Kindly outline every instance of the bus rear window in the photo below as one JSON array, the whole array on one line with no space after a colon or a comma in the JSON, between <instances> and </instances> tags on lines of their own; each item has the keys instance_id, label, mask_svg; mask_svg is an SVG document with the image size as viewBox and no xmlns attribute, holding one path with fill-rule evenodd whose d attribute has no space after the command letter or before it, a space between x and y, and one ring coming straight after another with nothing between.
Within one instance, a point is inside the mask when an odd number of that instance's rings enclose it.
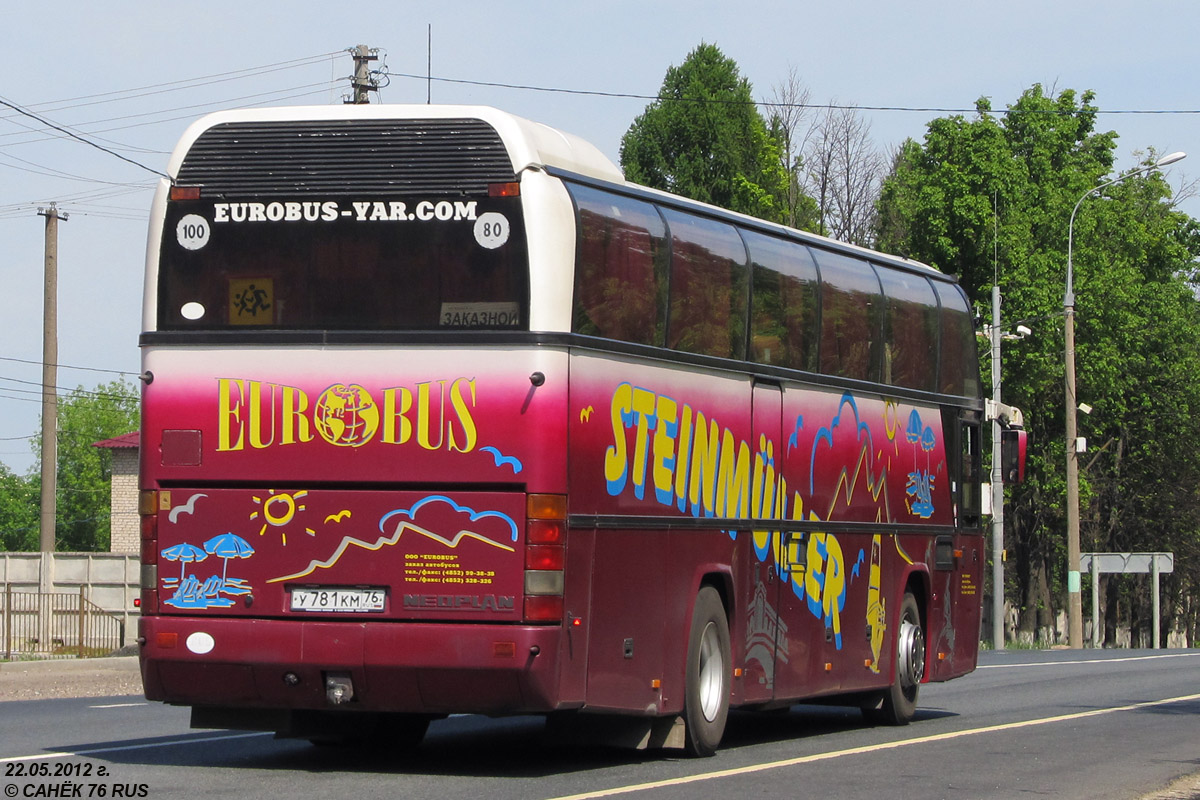
<instances>
[{"instance_id":1,"label":"bus rear window","mask_svg":"<svg viewBox=\"0 0 1200 800\"><path fill-rule=\"evenodd\" d=\"M391 198L359 201L179 202L168 210L160 255L157 318L161 330L341 330L528 329L528 263L519 198L416 200Z\"/></svg>"}]
</instances>

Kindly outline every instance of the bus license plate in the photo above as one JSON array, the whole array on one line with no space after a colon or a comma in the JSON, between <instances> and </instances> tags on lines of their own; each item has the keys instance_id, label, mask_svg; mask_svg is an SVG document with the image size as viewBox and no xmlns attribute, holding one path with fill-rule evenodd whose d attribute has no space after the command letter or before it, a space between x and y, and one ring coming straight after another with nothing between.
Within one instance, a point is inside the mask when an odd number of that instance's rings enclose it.
<instances>
[{"instance_id":1,"label":"bus license plate","mask_svg":"<svg viewBox=\"0 0 1200 800\"><path fill-rule=\"evenodd\" d=\"M380 612L384 610L385 591L381 588L318 588L292 588L291 593L290 610L295 611L318 612L342 612L357 613Z\"/></svg>"}]
</instances>

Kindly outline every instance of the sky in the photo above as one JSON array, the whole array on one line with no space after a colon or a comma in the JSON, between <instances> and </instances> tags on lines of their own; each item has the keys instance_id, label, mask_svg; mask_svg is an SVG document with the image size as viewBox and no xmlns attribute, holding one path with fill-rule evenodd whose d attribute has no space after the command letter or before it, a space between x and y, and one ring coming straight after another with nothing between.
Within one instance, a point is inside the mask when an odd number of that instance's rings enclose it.
<instances>
[{"instance_id":1,"label":"sky","mask_svg":"<svg viewBox=\"0 0 1200 800\"><path fill-rule=\"evenodd\" d=\"M147 214L153 187L175 143L190 122L210 111L259 105L338 104L348 91L354 45L377 47L391 77L372 102L486 104L580 135L617 162L621 136L661 86L666 71L702 42L715 44L737 64L760 100L794 73L810 92L810 102L858 106L881 150L923 137L929 120L972 109L980 96L1002 110L1035 83L1052 90L1092 90L1101 112L1098 129L1118 132L1117 168L1128 169L1146 152L1196 151L1196 158L1171 167L1167 180L1178 187L1200 172L1199 3L1009 0L1004 3L867 0L835 3L771 0L746 3L607 0L603 3L447 0L376 3L364 7L308 0L186 3L62 0L56 4L6 3L0 33L0 98L99 146L85 143L8 108L0 106L0 463L20 473L31 469L40 416L45 218L37 213L52 203L69 218L58 226L58 387L90 389L120 377L136 385ZM1200 199L1181 206L1200 217Z\"/></svg>"}]
</instances>

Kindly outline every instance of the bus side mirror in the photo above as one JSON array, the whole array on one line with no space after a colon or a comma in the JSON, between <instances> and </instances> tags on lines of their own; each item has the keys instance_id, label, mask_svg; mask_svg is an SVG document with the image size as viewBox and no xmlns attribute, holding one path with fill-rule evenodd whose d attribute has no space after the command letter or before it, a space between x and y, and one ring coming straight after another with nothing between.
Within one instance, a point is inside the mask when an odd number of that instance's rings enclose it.
<instances>
[{"instance_id":1,"label":"bus side mirror","mask_svg":"<svg viewBox=\"0 0 1200 800\"><path fill-rule=\"evenodd\" d=\"M1023 482L1025 478L1026 457L1027 449L1027 433L1024 429L1010 428L1001 431L1001 466L1004 483L1015 484Z\"/></svg>"}]
</instances>

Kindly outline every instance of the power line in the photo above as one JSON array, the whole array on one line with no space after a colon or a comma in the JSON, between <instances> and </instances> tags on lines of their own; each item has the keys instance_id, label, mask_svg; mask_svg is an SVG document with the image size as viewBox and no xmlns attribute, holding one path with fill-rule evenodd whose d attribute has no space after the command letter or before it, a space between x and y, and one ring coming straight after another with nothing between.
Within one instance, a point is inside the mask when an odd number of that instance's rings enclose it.
<instances>
[{"instance_id":1,"label":"power line","mask_svg":"<svg viewBox=\"0 0 1200 800\"><path fill-rule=\"evenodd\" d=\"M139 213L135 212L125 213L121 213L113 211L93 211L81 210L77 207L61 206L65 209L69 209L72 216L90 217L98 219L106 219L144 223L147 219L147 214L144 212Z\"/></svg>"},{"instance_id":2,"label":"power line","mask_svg":"<svg viewBox=\"0 0 1200 800\"><path fill-rule=\"evenodd\" d=\"M59 392L65 393L68 397L72 395L83 395L93 397L133 400L137 399L137 395L108 392L100 392L84 389L80 387L71 388L57 385L52 388ZM4 381L19 384L40 387L36 390L26 390L9 387L4 387L5 391L37 394L41 395L47 387L44 383L13 378L5 376L0 376L0 381Z\"/></svg>"},{"instance_id":3,"label":"power line","mask_svg":"<svg viewBox=\"0 0 1200 800\"><path fill-rule=\"evenodd\" d=\"M81 125L97 125L103 123L167 113L183 110L217 107L223 110L251 107L259 103L250 103L234 104L244 100L259 100L263 103L273 103L321 94L327 89L337 84L337 81L328 81L240 97L115 118L86 122ZM97 134L165 124L180 121L195 121L196 113L191 113L177 116L125 125L119 125L86 132L90 137L104 139ZM40 142L55 138L62 138L48 135L38 135L37 138L28 138L0 144L4 148ZM139 149L143 152L166 155L167 151ZM0 138L19 135L19 133L0 134ZM297 92L292 94L280 94L287 92Z\"/></svg>"},{"instance_id":4,"label":"power line","mask_svg":"<svg viewBox=\"0 0 1200 800\"><path fill-rule=\"evenodd\" d=\"M95 435L78 431L60 430L57 433L57 439L71 438L77 441L82 440L91 440L95 439ZM40 439L41 434L32 434L24 436L0 438L0 441L19 441Z\"/></svg>"},{"instance_id":5,"label":"power line","mask_svg":"<svg viewBox=\"0 0 1200 800\"><path fill-rule=\"evenodd\" d=\"M65 527L83 523L95 522L106 519L111 519L112 516L111 511L109 514L97 516L89 518L83 518L72 520L60 520L56 522L56 526ZM28 527L23 529L11 529L11 533L18 534L30 533L37 531L38 527Z\"/></svg>"},{"instance_id":6,"label":"power line","mask_svg":"<svg viewBox=\"0 0 1200 800\"><path fill-rule=\"evenodd\" d=\"M133 377L137 377L140 373L126 371L87 367L75 366L64 364L54 364L57 368L112 374ZM43 361L0 356L0 361L6 361L41 366Z\"/></svg>"},{"instance_id":7,"label":"power line","mask_svg":"<svg viewBox=\"0 0 1200 800\"><path fill-rule=\"evenodd\" d=\"M0 135L4 137L19 136L25 133L34 134L37 138L24 140L16 142L8 142L4 146L12 146L62 137L45 134L42 130L17 119L15 114L0 118L0 120L5 121L22 129L21 131L12 132ZM160 151L119 142L109 138L93 135L95 139L108 143L118 149L129 152L136 152L146 154L159 154ZM77 128L73 126L66 127L79 132Z\"/></svg>"},{"instance_id":8,"label":"power line","mask_svg":"<svg viewBox=\"0 0 1200 800\"><path fill-rule=\"evenodd\" d=\"M170 180L170 176L164 173L114 151L47 120L1 97L0 104L10 108L43 124L48 127L61 132L83 143L142 169Z\"/></svg>"},{"instance_id":9,"label":"power line","mask_svg":"<svg viewBox=\"0 0 1200 800\"><path fill-rule=\"evenodd\" d=\"M28 107L48 111L57 111L90 105L115 102L158 94L185 90L298 67L320 62L326 59L345 54L345 49L327 53L210 75L138 87L33 104ZM94 100L105 97L113 98L106 100ZM123 97L111 97L114 95L127 95ZM67 103L76 103L76 105L60 105ZM93 102L77 103L84 100Z\"/></svg>"},{"instance_id":10,"label":"power line","mask_svg":"<svg viewBox=\"0 0 1200 800\"><path fill-rule=\"evenodd\" d=\"M47 177L66 179L107 185L127 187L136 185L128 182L107 181L71 174L15 156L10 153L0 152L0 158L10 159L28 165L28 167L9 165L13 169Z\"/></svg>"},{"instance_id":11,"label":"power line","mask_svg":"<svg viewBox=\"0 0 1200 800\"><path fill-rule=\"evenodd\" d=\"M343 50L270 64L176 81L32 104L25 107L29 110L37 109L41 112L56 112L94 105L132 100L154 95L202 87L224 82L260 76L266 74L311 65L343 53ZM160 151L113 141L92 133L92 138L108 142L121 149L148 154L165 154ZM21 126L32 132L37 130L21 123L11 114L0 119ZM134 116L147 116L171 112L179 109L164 109L159 111ZM9 143L14 145L43 140L45 136L35 139ZM113 120L98 120L83 124L90 125ZM79 126L65 126L78 132ZM2 136L20 135L17 133L9 133ZM234 102L228 100L217 103Z\"/></svg>"},{"instance_id":12,"label":"power line","mask_svg":"<svg viewBox=\"0 0 1200 800\"><path fill-rule=\"evenodd\" d=\"M213 106L228 107L235 103L269 97L283 93L316 88L323 90L336 81L322 81L314 83L262 92L231 98L132 114L89 121L76 124L75 128L154 116L179 111L192 111ZM165 123L179 119L188 119L192 117L174 117L169 119L152 121L125 126L118 126L97 131L84 131L93 136L99 133ZM42 136L37 139L29 139L5 143L4 147L33 143L50 137ZM0 134L0 137L21 135L19 131L15 133ZM161 155L162 151L145 151Z\"/></svg>"},{"instance_id":13,"label":"power line","mask_svg":"<svg viewBox=\"0 0 1200 800\"><path fill-rule=\"evenodd\" d=\"M961 114L968 113L979 113L979 108L927 107L823 103L791 103L764 101L745 101L715 98L684 98L621 92L576 89L439 77L393 72L385 72L389 76L424 81L538 92L666 102L681 102L703 104L753 105L781 109L789 108L802 109ZM1193 115L1200 114L1200 109L1127 109L1109 110L1086 108L1073 111L1062 111L1055 109L1033 110L1033 113L1073 114L1085 111L1101 114L1122 114ZM1002 114L1031 113L1029 109L990 109L982 113Z\"/></svg>"},{"instance_id":14,"label":"power line","mask_svg":"<svg viewBox=\"0 0 1200 800\"><path fill-rule=\"evenodd\" d=\"M130 219L144 222L146 218L146 210L142 208L137 209L97 205L96 201L104 200L146 192L152 188L149 184L133 184L126 187L106 187L91 189L67 195L60 195L42 200L0 205L0 219L24 219L33 211L46 203L55 202L60 207L72 212L86 215L90 213L95 216L103 216L103 213L86 211L89 207L106 208L129 212L129 216L116 218Z\"/></svg>"},{"instance_id":15,"label":"power line","mask_svg":"<svg viewBox=\"0 0 1200 800\"><path fill-rule=\"evenodd\" d=\"M37 397L16 397L0 393L0 399L6 400L30 402L41 404L40 392Z\"/></svg>"}]
</instances>

